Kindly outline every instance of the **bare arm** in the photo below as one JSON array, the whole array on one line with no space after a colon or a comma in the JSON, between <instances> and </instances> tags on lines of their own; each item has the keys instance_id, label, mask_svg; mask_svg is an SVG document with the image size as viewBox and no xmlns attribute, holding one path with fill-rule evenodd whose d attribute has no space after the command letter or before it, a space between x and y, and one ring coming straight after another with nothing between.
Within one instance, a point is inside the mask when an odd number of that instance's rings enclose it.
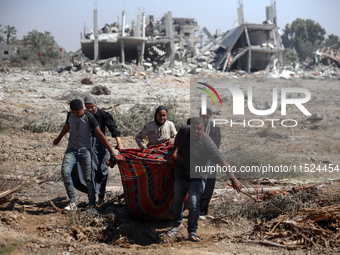
<instances>
[{"instance_id":1,"label":"bare arm","mask_svg":"<svg viewBox=\"0 0 340 255\"><path fill-rule=\"evenodd\" d=\"M117 143L116 147L114 147L118 150L123 150L124 148L120 139L120 137L115 137L115 139Z\"/></svg>"},{"instance_id":2,"label":"bare arm","mask_svg":"<svg viewBox=\"0 0 340 255\"><path fill-rule=\"evenodd\" d=\"M135 139L139 148L143 149L147 149L147 147L144 142L143 140L146 136L148 132L147 127L146 125L136 136Z\"/></svg>"},{"instance_id":3,"label":"bare arm","mask_svg":"<svg viewBox=\"0 0 340 255\"><path fill-rule=\"evenodd\" d=\"M227 170L227 175L230 179L232 183L232 187L238 192L240 192L240 191L242 187L242 185L235 176L232 172L228 171ZM227 161L223 161L220 163L218 164L222 167L226 167L224 168L229 169L229 165L225 162Z\"/></svg>"},{"instance_id":4,"label":"bare arm","mask_svg":"<svg viewBox=\"0 0 340 255\"><path fill-rule=\"evenodd\" d=\"M94 131L99 139L109 152L111 156L113 154L115 155L114 151L110 145L107 139L100 129L99 126L98 128L94 130Z\"/></svg>"},{"instance_id":5,"label":"bare arm","mask_svg":"<svg viewBox=\"0 0 340 255\"><path fill-rule=\"evenodd\" d=\"M69 125L65 124L63 128L58 136L53 142L54 145L59 145L62 138L65 134L67 134L70 129Z\"/></svg>"}]
</instances>

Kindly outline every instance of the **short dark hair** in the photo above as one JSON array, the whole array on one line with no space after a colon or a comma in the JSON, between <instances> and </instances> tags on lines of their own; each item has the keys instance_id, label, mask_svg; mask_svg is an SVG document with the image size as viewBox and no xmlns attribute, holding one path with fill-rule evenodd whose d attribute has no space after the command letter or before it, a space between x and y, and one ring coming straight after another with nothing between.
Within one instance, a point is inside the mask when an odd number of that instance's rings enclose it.
<instances>
[{"instance_id":1,"label":"short dark hair","mask_svg":"<svg viewBox=\"0 0 340 255\"><path fill-rule=\"evenodd\" d=\"M190 125L198 125L202 124L205 125L205 120L201 117L192 117L194 118L190 118Z\"/></svg>"},{"instance_id":2,"label":"short dark hair","mask_svg":"<svg viewBox=\"0 0 340 255\"><path fill-rule=\"evenodd\" d=\"M206 109L206 114L212 116L213 114L212 108L208 107ZM202 113L202 108L200 108L199 114L201 117Z\"/></svg>"},{"instance_id":3,"label":"short dark hair","mask_svg":"<svg viewBox=\"0 0 340 255\"><path fill-rule=\"evenodd\" d=\"M70 107L71 111L78 111L82 109L83 107L82 101L79 99L73 99L70 103Z\"/></svg>"}]
</instances>

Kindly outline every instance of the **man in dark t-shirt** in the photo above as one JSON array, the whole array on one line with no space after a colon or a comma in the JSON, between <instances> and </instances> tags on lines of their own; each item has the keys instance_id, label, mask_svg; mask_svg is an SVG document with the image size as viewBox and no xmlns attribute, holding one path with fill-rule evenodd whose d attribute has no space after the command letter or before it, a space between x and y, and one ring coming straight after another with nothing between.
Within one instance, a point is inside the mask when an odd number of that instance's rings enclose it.
<instances>
[{"instance_id":1,"label":"man in dark t-shirt","mask_svg":"<svg viewBox=\"0 0 340 255\"><path fill-rule=\"evenodd\" d=\"M86 183L88 192L89 204L88 211L96 213L95 204L95 194L93 181L91 173L92 172L91 165L91 156L90 152L91 144L91 131L93 130L109 152L113 160L114 156L114 152L108 141L100 129L98 123L92 114L84 110L82 101L78 99L74 99L70 103L71 112L68 113L66 122L58 137L53 142L54 145L59 145L63 136L70 132L67 149L64 156L62 166L61 172L67 194L70 200L70 204L63 209L70 210L75 210L78 204L72 181L71 174L73 167L76 163L78 161L81 165Z\"/></svg>"},{"instance_id":2,"label":"man in dark t-shirt","mask_svg":"<svg viewBox=\"0 0 340 255\"><path fill-rule=\"evenodd\" d=\"M220 147L221 139L221 137L220 128L214 125L214 124L211 120L211 118L213 114L213 110L211 107L207 106L206 110L206 114L202 114L202 107L199 112L199 116L202 117L205 121L205 130L204 132L208 134L212 139L218 148ZM209 204L212 197L215 186L216 180L216 172L214 172L209 175L205 187L204 192L202 195L200 207L200 218L204 219L205 217L208 213ZM210 165L214 164L214 162L210 162Z\"/></svg>"},{"instance_id":3,"label":"man in dark t-shirt","mask_svg":"<svg viewBox=\"0 0 340 255\"><path fill-rule=\"evenodd\" d=\"M200 203L201 199L209 173L208 171L204 171L205 167L209 164L209 160L218 163L219 166L228 169L228 165L223 158L217 147L210 137L204 132L205 124L204 120L200 117L191 118L190 126L186 125L181 127L176 137L173 149L170 158L176 157L175 174L174 194L172 207L173 213L173 220L174 226L166 233L170 237L174 237L177 233L183 229L182 223L184 202L187 192L189 192L188 197L189 214L188 219L188 227L189 239L192 241L200 241L200 237L196 233L198 226L198 222L200 214ZM233 188L239 192L241 189L241 184L231 172L226 172L231 181Z\"/></svg>"}]
</instances>

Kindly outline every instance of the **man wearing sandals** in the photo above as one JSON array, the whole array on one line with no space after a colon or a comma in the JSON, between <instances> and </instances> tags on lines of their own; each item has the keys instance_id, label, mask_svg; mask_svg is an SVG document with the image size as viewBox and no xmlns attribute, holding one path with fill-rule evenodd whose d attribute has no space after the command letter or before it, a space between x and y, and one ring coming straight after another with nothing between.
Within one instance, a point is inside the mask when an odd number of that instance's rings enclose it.
<instances>
[{"instance_id":1,"label":"man wearing sandals","mask_svg":"<svg viewBox=\"0 0 340 255\"><path fill-rule=\"evenodd\" d=\"M189 239L196 242L201 241L200 237L196 234L200 213L200 203L201 199L209 173L206 171L197 171L197 169L204 169L210 160L214 162L219 162L218 165L228 170L228 166L212 139L204 132L205 126L205 122L203 118L199 117L191 118L191 126L186 125L181 127L176 137L173 149L169 156L171 159L176 158L175 173L174 193L172 209L173 211L173 220L174 226L167 232L167 236L172 237L176 236L183 228L182 222L183 216L184 200L188 191L188 204L189 208L188 227ZM241 184L231 172L226 172L231 181L233 188L239 192L241 189Z\"/></svg>"}]
</instances>

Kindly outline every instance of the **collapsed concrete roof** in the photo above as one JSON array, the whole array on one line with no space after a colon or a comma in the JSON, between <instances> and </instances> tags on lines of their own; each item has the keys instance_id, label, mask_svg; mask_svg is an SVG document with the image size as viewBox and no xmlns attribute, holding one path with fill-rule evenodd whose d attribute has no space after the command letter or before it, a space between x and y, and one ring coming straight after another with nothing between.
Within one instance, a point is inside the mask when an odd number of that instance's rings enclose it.
<instances>
[{"instance_id":1,"label":"collapsed concrete roof","mask_svg":"<svg viewBox=\"0 0 340 255\"><path fill-rule=\"evenodd\" d=\"M116 31L112 33L111 31L107 33L103 29L96 33L96 28L91 34L86 36L86 38L81 40L82 53L88 58L92 60L105 59L113 57L120 57L123 64L126 58L128 61L135 60L139 64L143 64L145 58L150 61L163 62L167 61L174 62L176 48L178 48L179 43L184 35L187 37L185 43L181 43L182 47L186 44L197 44L197 38L193 35L198 29L197 23L191 19L179 18L172 18L171 12L166 13L160 23L154 23L152 14L148 25L146 27L145 16L143 12L143 22L137 15L137 24L143 24L145 25L136 26L125 30L125 15L123 11L123 23L122 27L124 27L120 33ZM95 19L96 21L96 12L94 12Z\"/></svg>"},{"instance_id":2,"label":"collapsed concrete roof","mask_svg":"<svg viewBox=\"0 0 340 255\"><path fill-rule=\"evenodd\" d=\"M270 64L274 65L275 54L283 51L283 49L278 31L276 25L272 24L255 24L245 23L229 31L222 37L218 40L215 40L215 46L217 42L218 47L214 50L217 55L215 65L215 69L222 70L222 71L236 69L243 70L247 72L259 71L268 68Z\"/></svg>"},{"instance_id":3,"label":"collapsed concrete roof","mask_svg":"<svg viewBox=\"0 0 340 255\"><path fill-rule=\"evenodd\" d=\"M120 33L117 29L114 31L99 33L96 23L96 9L94 13L95 29L92 34L85 39L81 40L82 51L87 58L97 60L118 57L121 63L125 63L125 59L132 60L139 65L151 65L155 68L165 64L171 68L173 68L181 62L180 66L187 64L191 66L196 64L200 69L205 61L208 66L212 66L217 70L225 71L242 70L249 73L256 71L274 69L280 69L280 66L276 66L277 63L282 64L282 54L283 48L279 31L276 22L276 9L275 4L266 8L267 14L266 21L261 24L243 23L228 31L223 35L216 38L210 34L206 28L202 28L209 38L210 42L198 50L196 46L199 39L193 35L200 28L193 19L177 18L172 18L171 11L164 15L161 22L157 25L153 20L153 16L151 14L149 25L146 25L144 12L142 20L137 15L137 20L136 24L145 24L136 26L126 34L124 28ZM244 22L243 13L243 5L237 11L239 16L238 23ZM125 12L123 12L122 27L125 28Z\"/></svg>"},{"instance_id":4,"label":"collapsed concrete roof","mask_svg":"<svg viewBox=\"0 0 340 255\"><path fill-rule=\"evenodd\" d=\"M328 65L332 63L332 62L336 64L336 65L340 67L340 49L333 49L331 45L330 47L327 47L319 49L315 52L315 57L316 63L323 62L330 62Z\"/></svg>"}]
</instances>

